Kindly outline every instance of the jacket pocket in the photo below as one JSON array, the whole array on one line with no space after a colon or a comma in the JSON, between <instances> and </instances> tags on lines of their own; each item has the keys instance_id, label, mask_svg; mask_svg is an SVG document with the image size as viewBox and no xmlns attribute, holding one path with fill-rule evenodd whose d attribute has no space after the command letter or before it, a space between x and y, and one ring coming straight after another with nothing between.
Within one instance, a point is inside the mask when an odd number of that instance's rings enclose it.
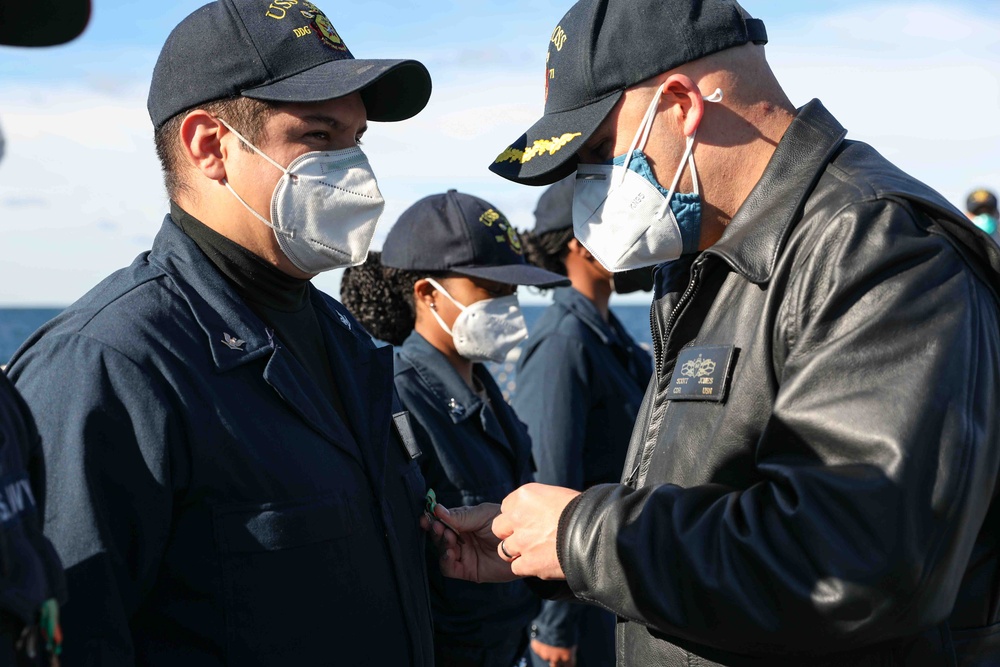
<instances>
[{"instance_id":1,"label":"jacket pocket","mask_svg":"<svg viewBox=\"0 0 1000 667\"><path fill-rule=\"evenodd\" d=\"M327 653L330 611L326 607L337 594L354 588L357 568L348 537L355 529L353 516L346 497L338 495L314 499L257 505L230 506L217 509L213 519L225 606L227 646L227 664L246 666L262 664L305 664Z\"/></svg>"}]
</instances>

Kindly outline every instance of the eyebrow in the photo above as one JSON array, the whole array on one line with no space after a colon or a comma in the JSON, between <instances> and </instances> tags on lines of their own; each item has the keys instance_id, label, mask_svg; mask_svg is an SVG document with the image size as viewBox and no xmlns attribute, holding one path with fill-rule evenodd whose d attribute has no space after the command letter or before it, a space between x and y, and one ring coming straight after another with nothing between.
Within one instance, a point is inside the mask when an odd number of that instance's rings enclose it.
<instances>
[{"instance_id":1,"label":"eyebrow","mask_svg":"<svg viewBox=\"0 0 1000 667\"><path fill-rule=\"evenodd\" d=\"M324 124L335 130L344 127L345 124L336 118L322 114L310 114L299 117L304 121L310 121ZM366 123L358 129L359 134L364 134L368 129L367 123Z\"/></svg>"}]
</instances>

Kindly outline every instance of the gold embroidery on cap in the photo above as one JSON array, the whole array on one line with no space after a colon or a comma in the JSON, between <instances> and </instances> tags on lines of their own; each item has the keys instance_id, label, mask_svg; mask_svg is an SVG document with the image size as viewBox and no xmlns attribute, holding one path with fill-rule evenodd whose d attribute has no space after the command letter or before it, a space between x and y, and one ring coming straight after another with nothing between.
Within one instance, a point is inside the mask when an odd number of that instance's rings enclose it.
<instances>
[{"instance_id":1,"label":"gold embroidery on cap","mask_svg":"<svg viewBox=\"0 0 1000 667\"><path fill-rule=\"evenodd\" d=\"M507 241L512 250L519 255L523 254L523 250L520 238L515 228L507 222Z\"/></svg>"},{"instance_id":2,"label":"gold embroidery on cap","mask_svg":"<svg viewBox=\"0 0 1000 667\"><path fill-rule=\"evenodd\" d=\"M519 255L523 254L523 250L521 242L516 230L502 214L491 208L486 211L480 216L479 220L484 226L492 228L495 223L500 222L497 226L500 233L494 235L494 238L497 243L507 243L513 252Z\"/></svg>"},{"instance_id":3,"label":"gold embroidery on cap","mask_svg":"<svg viewBox=\"0 0 1000 667\"><path fill-rule=\"evenodd\" d=\"M501 215L493 209L489 209L481 215L479 219L481 223L488 227L492 227L493 223L500 219Z\"/></svg>"},{"instance_id":4,"label":"gold embroidery on cap","mask_svg":"<svg viewBox=\"0 0 1000 667\"><path fill-rule=\"evenodd\" d=\"M557 51L561 51L567 40L568 37L562 27L558 25L552 33L551 42L555 47Z\"/></svg>"},{"instance_id":5,"label":"gold embroidery on cap","mask_svg":"<svg viewBox=\"0 0 1000 667\"><path fill-rule=\"evenodd\" d=\"M273 0L269 6L266 16L277 20L283 20L287 14L287 10L293 6L298 4L299 0Z\"/></svg>"},{"instance_id":6,"label":"gold embroidery on cap","mask_svg":"<svg viewBox=\"0 0 1000 667\"><path fill-rule=\"evenodd\" d=\"M325 45L339 51L347 51L347 46L339 35L330 21L320 9L310 2L303 0L301 3L305 9L299 10L302 16L313 21L310 25L313 30L320 38Z\"/></svg>"},{"instance_id":7,"label":"gold embroidery on cap","mask_svg":"<svg viewBox=\"0 0 1000 667\"><path fill-rule=\"evenodd\" d=\"M581 136L581 133L566 133L559 137L554 137L549 140L543 139L535 141L531 147L525 150L509 147L495 159L495 164L506 162L519 162L523 164L529 162L534 158L546 153L553 155L575 139Z\"/></svg>"}]
</instances>

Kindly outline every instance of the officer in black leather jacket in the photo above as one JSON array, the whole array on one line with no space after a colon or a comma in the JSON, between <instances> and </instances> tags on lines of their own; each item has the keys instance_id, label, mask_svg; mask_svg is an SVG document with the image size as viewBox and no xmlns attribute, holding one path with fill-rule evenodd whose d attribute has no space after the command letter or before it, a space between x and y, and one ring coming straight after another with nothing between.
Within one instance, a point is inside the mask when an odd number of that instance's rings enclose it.
<instances>
[{"instance_id":1,"label":"officer in black leather jacket","mask_svg":"<svg viewBox=\"0 0 1000 667\"><path fill-rule=\"evenodd\" d=\"M549 52L549 95L544 119L499 157L494 170L518 182L546 184L579 166L574 224L578 238L587 238L601 217L633 245L620 254L606 251L618 239L605 236L603 260L627 265L639 256L662 259L652 317L657 369L640 412L621 484L597 486L583 493L531 484L506 497L500 509L484 507L441 513L469 539L459 548L446 536L443 569L451 575L491 579L533 575L566 583L537 584L554 596L566 595L611 609L619 616L617 647L619 665L1000 665L1000 536L996 481L1000 461L998 255L996 247L938 194L900 171L867 145L845 140L845 131L817 100L795 111L766 66L763 27L729 0L616 2L580 0L561 22ZM665 194L661 198L615 167L589 165L626 156L648 168L630 170ZM702 202L697 249L687 253L692 216L674 203ZM643 209L651 196L655 205L639 235L628 209ZM592 183L604 176L608 183L600 207L588 206ZM684 164L683 177L666 191L676 165ZM693 142L698 177L684 152ZM672 223L679 238L672 246L656 235L670 236ZM542 137L562 137L555 143L540 151Z\"/></svg>"}]
</instances>

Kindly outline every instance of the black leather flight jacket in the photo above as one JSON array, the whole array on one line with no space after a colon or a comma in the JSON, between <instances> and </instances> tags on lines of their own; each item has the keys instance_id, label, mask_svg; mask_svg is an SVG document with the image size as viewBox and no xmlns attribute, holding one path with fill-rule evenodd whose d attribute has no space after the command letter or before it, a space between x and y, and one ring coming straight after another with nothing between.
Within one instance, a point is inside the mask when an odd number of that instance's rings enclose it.
<instances>
[{"instance_id":1,"label":"black leather flight jacket","mask_svg":"<svg viewBox=\"0 0 1000 667\"><path fill-rule=\"evenodd\" d=\"M596 486L577 498L560 517L558 553L573 595L614 611L618 617L618 665L917 666L1000 665L998 603L1000 518L996 486L1000 448L1000 332L998 306L1000 250L939 195L899 170L867 145L844 140L846 132L817 100L800 109L759 182L719 242L694 260L686 286L654 301L652 316L657 368L634 432L622 484Z\"/></svg>"}]
</instances>

